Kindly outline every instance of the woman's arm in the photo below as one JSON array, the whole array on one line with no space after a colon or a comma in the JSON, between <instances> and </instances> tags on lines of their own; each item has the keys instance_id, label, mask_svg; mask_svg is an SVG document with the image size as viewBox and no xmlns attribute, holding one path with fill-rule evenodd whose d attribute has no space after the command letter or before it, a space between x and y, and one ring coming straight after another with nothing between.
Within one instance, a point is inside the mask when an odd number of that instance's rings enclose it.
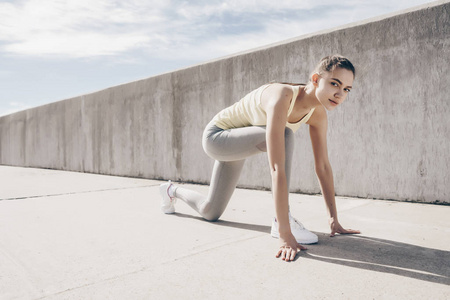
<instances>
[{"instance_id":1,"label":"woman's arm","mask_svg":"<svg viewBox=\"0 0 450 300\"><path fill-rule=\"evenodd\" d=\"M336 205L333 175L328 156L327 141L327 133L328 123L326 111L323 107L318 107L308 122L310 126L310 134L313 150L315 162L315 169L321 188L322 192L327 208L331 230L331 236L333 236L337 233L345 234L352 233L360 233L358 230L346 230L339 224Z\"/></svg>"},{"instance_id":2,"label":"woman's arm","mask_svg":"<svg viewBox=\"0 0 450 300\"><path fill-rule=\"evenodd\" d=\"M288 86L274 84L266 89L262 95L261 104L265 110L267 115L266 138L267 150L272 180L272 189L275 205L276 216L279 228L281 248L277 254L287 261L293 260L299 249L306 249L297 243L290 229L289 216L288 190L285 166L285 130L287 119L287 113L292 99L293 95L292 89Z\"/></svg>"},{"instance_id":3,"label":"woman's arm","mask_svg":"<svg viewBox=\"0 0 450 300\"><path fill-rule=\"evenodd\" d=\"M272 191L275 202L275 208L280 234L291 234L288 215L289 208L288 203L288 198L287 181L285 169L285 135L284 133L286 124L289 105L293 95L292 90L287 87L277 85L267 88L262 98L262 104L267 114L266 137L267 152L272 180Z\"/></svg>"}]
</instances>

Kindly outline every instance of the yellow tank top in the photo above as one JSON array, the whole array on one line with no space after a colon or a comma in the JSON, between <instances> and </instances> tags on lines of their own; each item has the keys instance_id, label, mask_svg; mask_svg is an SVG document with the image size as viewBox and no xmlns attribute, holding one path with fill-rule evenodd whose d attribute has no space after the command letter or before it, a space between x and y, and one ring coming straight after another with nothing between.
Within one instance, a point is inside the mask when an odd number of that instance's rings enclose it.
<instances>
[{"instance_id":1,"label":"yellow tank top","mask_svg":"<svg viewBox=\"0 0 450 300\"><path fill-rule=\"evenodd\" d=\"M271 84L266 84L251 92L244 96L241 100L219 112L213 119L214 124L218 127L225 130L235 128L251 126L265 126L267 123L267 115L261 105L261 93ZM301 124L306 123L314 112L314 108L297 123L286 123L286 127L290 128L293 132L297 131ZM293 99L297 98L301 86L292 86L293 94ZM294 107L295 101L292 100L288 111L288 117L289 117Z\"/></svg>"}]
</instances>

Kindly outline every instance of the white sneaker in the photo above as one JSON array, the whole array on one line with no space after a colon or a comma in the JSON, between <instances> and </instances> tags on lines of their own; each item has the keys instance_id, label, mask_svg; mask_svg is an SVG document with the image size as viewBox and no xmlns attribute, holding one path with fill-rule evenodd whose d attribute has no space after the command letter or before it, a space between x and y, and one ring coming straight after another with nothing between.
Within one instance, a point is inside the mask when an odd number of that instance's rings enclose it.
<instances>
[{"instance_id":1,"label":"white sneaker","mask_svg":"<svg viewBox=\"0 0 450 300\"><path fill-rule=\"evenodd\" d=\"M161 209L163 213L167 214L171 214L175 212L175 208L174 205L176 203L176 199L173 195L173 187L174 187L170 180L169 181L169 182L160 185L160 193L162 198L161 203Z\"/></svg>"},{"instance_id":2,"label":"white sneaker","mask_svg":"<svg viewBox=\"0 0 450 300\"><path fill-rule=\"evenodd\" d=\"M290 212L289 215L289 220L292 233L296 239L297 242L301 244L310 244L317 243L318 241L318 236L315 234L306 229L301 222L291 216ZM272 222L271 233L272 237L276 238L280 237L278 228L278 224L276 218L274 218Z\"/></svg>"}]
</instances>

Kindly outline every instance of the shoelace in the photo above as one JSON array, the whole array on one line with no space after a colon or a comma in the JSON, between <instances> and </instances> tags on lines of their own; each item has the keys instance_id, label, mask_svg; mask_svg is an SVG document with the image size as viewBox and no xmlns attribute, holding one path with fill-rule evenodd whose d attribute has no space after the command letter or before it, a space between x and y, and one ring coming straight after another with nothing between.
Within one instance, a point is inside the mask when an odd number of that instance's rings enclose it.
<instances>
[{"instance_id":1,"label":"shoelace","mask_svg":"<svg viewBox=\"0 0 450 300\"><path fill-rule=\"evenodd\" d=\"M170 199L170 202L173 203L174 201L174 199L175 197L170 196L170 192L169 191L172 187L173 185L169 179L169 185L167 189L167 193Z\"/></svg>"}]
</instances>

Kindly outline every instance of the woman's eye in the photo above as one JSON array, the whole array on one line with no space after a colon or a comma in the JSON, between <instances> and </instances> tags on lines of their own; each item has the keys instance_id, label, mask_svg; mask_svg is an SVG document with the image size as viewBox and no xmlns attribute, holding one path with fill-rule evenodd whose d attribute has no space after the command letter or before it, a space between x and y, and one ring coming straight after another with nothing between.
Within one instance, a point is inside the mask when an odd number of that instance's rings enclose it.
<instances>
[{"instance_id":1,"label":"woman's eye","mask_svg":"<svg viewBox=\"0 0 450 300\"><path fill-rule=\"evenodd\" d=\"M351 90L349 89L343 89L348 93L350 93Z\"/></svg>"},{"instance_id":2,"label":"woman's eye","mask_svg":"<svg viewBox=\"0 0 450 300\"><path fill-rule=\"evenodd\" d=\"M332 82L330 83L334 86L338 86L339 85L335 82Z\"/></svg>"}]
</instances>

